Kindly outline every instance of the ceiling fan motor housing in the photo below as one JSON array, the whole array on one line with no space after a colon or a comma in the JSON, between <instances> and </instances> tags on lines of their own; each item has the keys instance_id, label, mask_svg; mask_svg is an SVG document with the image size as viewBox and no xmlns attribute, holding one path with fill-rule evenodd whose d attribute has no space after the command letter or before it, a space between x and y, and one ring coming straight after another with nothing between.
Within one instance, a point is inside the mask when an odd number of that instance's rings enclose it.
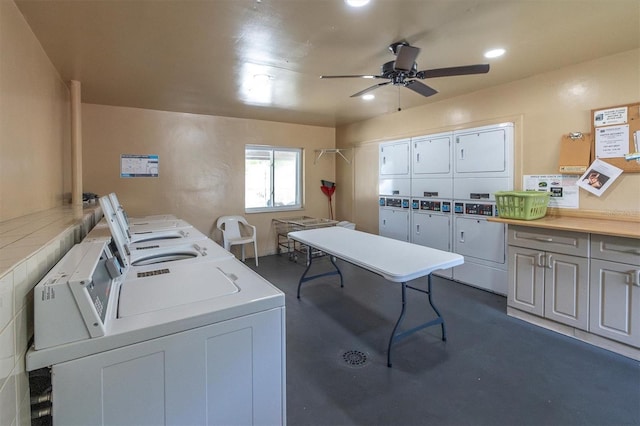
<instances>
[{"instance_id":1,"label":"ceiling fan motor housing","mask_svg":"<svg viewBox=\"0 0 640 426\"><path fill-rule=\"evenodd\" d=\"M395 65L395 61L390 61L383 64L381 68L381 76L385 78L394 79L400 76L411 78L415 77L417 70L417 63L414 63L410 71L401 71L397 70Z\"/></svg>"}]
</instances>

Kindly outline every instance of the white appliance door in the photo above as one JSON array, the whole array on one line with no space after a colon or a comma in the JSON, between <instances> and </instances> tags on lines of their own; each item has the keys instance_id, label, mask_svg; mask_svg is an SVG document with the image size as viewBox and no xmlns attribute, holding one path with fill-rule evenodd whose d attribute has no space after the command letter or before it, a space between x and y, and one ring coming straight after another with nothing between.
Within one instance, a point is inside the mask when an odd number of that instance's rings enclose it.
<instances>
[{"instance_id":1,"label":"white appliance door","mask_svg":"<svg viewBox=\"0 0 640 426\"><path fill-rule=\"evenodd\" d=\"M379 214L379 235L403 241L409 241L409 211L397 209L381 208Z\"/></svg>"},{"instance_id":2,"label":"white appliance door","mask_svg":"<svg viewBox=\"0 0 640 426\"><path fill-rule=\"evenodd\" d=\"M503 173L507 171L508 162L507 157L508 153L505 129L497 129L495 130L459 135L455 137L455 171L457 175L461 175L473 173Z\"/></svg>"},{"instance_id":3,"label":"white appliance door","mask_svg":"<svg viewBox=\"0 0 640 426\"><path fill-rule=\"evenodd\" d=\"M404 176L409 177L409 139L398 141L392 143L388 143L380 145L380 155L379 172L380 176Z\"/></svg>"},{"instance_id":4,"label":"white appliance door","mask_svg":"<svg viewBox=\"0 0 640 426\"><path fill-rule=\"evenodd\" d=\"M455 252L467 257L469 257L499 264L505 264L505 225L493 222L489 222L482 218L462 216L455 218L455 225L454 246Z\"/></svg>"},{"instance_id":5,"label":"white appliance door","mask_svg":"<svg viewBox=\"0 0 640 426\"><path fill-rule=\"evenodd\" d=\"M413 140L413 175L417 177L451 176L451 135L434 136L434 137Z\"/></svg>"},{"instance_id":6,"label":"white appliance door","mask_svg":"<svg viewBox=\"0 0 640 426\"><path fill-rule=\"evenodd\" d=\"M451 221L450 216L441 214L425 213L413 211L413 216L411 238L413 243L445 251L451 251L450 234Z\"/></svg>"}]
</instances>

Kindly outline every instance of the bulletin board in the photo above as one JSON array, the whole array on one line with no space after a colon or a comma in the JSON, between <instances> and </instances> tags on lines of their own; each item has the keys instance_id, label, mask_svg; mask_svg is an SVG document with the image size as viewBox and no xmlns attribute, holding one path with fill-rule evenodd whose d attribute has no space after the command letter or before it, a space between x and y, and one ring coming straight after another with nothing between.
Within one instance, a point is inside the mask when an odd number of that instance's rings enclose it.
<instances>
[{"instance_id":1,"label":"bulletin board","mask_svg":"<svg viewBox=\"0 0 640 426\"><path fill-rule=\"evenodd\" d=\"M591 111L591 127L592 139L591 162L597 158L619 168L628 173L640 173L640 162L635 160L627 161L623 155L640 151L640 102L635 103L595 109Z\"/></svg>"}]
</instances>

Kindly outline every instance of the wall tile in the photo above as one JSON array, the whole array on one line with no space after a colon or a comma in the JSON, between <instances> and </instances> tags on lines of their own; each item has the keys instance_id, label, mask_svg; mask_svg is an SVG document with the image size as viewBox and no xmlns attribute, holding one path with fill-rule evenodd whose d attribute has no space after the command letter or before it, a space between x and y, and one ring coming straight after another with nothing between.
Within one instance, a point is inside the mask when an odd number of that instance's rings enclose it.
<instances>
[{"instance_id":1,"label":"wall tile","mask_svg":"<svg viewBox=\"0 0 640 426\"><path fill-rule=\"evenodd\" d=\"M12 319L4 329L0 330L0 387L8 379L15 366L15 323ZM0 422L0 426L4 423Z\"/></svg>"},{"instance_id":2,"label":"wall tile","mask_svg":"<svg viewBox=\"0 0 640 426\"><path fill-rule=\"evenodd\" d=\"M29 337L27 334L27 326L28 322L27 317L28 310L26 306L17 313L15 320L15 356L17 360L25 356L28 341Z\"/></svg>"},{"instance_id":3,"label":"wall tile","mask_svg":"<svg viewBox=\"0 0 640 426\"><path fill-rule=\"evenodd\" d=\"M27 277L27 264L25 260L13 268L13 273L14 301L15 299L14 308L14 312L20 311L24 305L25 301L25 297L29 290L29 283Z\"/></svg>"},{"instance_id":4,"label":"wall tile","mask_svg":"<svg viewBox=\"0 0 640 426\"><path fill-rule=\"evenodd\" d=\"M16 398L16 386L14 377L12 375L1 388L0 386L0 425L13 425L16 418L16 409L17 405Z\"/></svg>"},{"instance_id":5,"label":"wall tile","mask_svg":"<svg viewBox=\"0 0 640 426\"><path fill-rule=\"evenodd\" d=\"M12 270L0 278L0 330L4 329L13 317L14 313L14 275Z\"/></svg>"}]
</instances>

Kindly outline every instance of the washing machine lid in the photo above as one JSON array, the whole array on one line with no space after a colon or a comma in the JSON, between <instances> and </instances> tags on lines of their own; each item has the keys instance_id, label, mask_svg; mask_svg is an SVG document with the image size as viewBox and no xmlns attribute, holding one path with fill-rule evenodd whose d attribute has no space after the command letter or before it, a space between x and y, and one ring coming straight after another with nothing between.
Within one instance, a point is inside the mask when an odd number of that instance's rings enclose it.
<instances>
[{"instance_id":1,"label":"washing machine lid","mask_svg":"<svg viewBox=\"0 0 640 426\"><path fill-rule=\"evenodd\" d=\"M119 301L118 318L123 318L208 300L231 295L241 290L237 283L239 278L234 272L234 263L224 262L202 262L182 266L180 261L165 265L159 264L149 267L132 270L121 288Z\"/></svg>"}]
</instances>

